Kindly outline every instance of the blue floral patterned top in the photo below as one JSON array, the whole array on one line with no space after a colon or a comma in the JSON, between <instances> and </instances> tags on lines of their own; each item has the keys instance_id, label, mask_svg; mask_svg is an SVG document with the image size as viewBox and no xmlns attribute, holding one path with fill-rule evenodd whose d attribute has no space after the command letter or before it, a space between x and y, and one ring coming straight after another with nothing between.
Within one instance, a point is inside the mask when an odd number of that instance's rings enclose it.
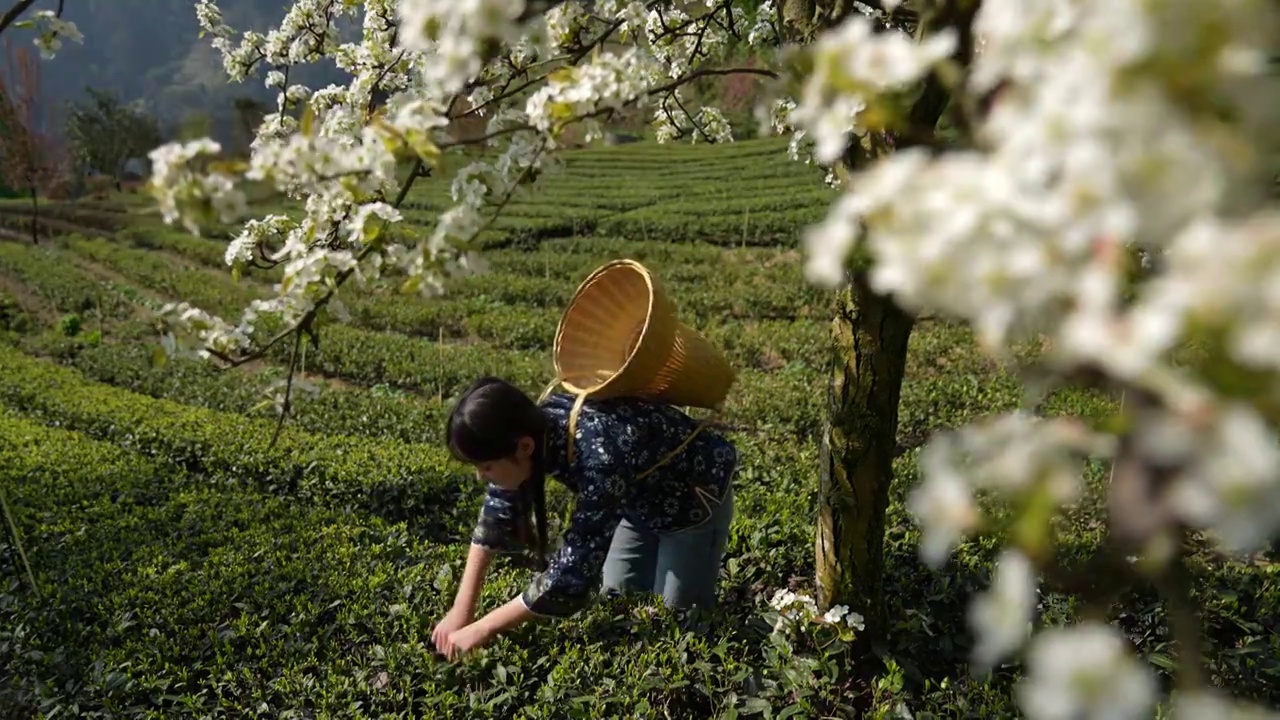
<instances>
[{"instance_id":1,"label":"blue floral patterned top","mask_svg":"<svg viewBox=\"0 0 1280 720\"><path fill-rule=\"evenodd\" d=\"M586 401L580 411L576 427L574 463L568 461L568 418L574 401L571 395L553 394L541 405L549 421L545 452L546 472L576 493L576 503L560 549L551 558L546 571L536 576L522 596L525 605L537 615L570 616L590 603L601 582L603 565L616 527L624 517L634 526L662 534L689 528L708 521L712 510L725 496L737 467L737 450L730 441L710 428L703 429L681 452L643 478L635 479L683 442L697 428L697 422L674 406L630 398ZM499 552L520 552L528 546L529 532L525 523L532 498L527 482L520 490L506 491L490 484L471 542Z\"/></svg>"}]
</instances>

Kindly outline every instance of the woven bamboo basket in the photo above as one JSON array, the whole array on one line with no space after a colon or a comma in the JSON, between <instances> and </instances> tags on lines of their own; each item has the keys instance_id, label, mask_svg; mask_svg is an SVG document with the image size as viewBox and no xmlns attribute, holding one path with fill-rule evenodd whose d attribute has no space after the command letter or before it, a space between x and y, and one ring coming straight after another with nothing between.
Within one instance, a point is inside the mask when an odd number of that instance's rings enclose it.
<instances>
[{"instance_id":1,"label":"woven bamboo basket","mask_svg":"<svg viewBox=\"0 0 1280 720\"><path fill-rule=\"evenodd\" d=\"M554 341L554 361L557 377L543 397L559 385L577 398L570 424L575 427L578 412L586 398L639 397L679 406L703 408L719 411L737 375L722 353L701 334L679 320L677 310L661 282L639 262L627 258L603 264L582 282L562 315Z\"/></svg>"}]
</instances>

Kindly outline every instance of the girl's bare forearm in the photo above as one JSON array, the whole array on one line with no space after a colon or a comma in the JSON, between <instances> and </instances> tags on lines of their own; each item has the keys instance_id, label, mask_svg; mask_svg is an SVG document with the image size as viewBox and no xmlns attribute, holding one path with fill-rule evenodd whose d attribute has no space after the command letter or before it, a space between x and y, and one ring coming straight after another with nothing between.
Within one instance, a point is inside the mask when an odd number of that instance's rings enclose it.
<instances>
[{"instance_id":1,"label":"girl's bare forearm","mask_svg":"<svg viewBox=\"0 0 1280 720\"><path fill-rule=\"evenodd\" d=\"M454 609L464 609L470 613L474 613L478 604L483 587L484 577L492 557L492 552L479 545L471 544L465 568L454 603Z\"/></svg>"}]
</instances>

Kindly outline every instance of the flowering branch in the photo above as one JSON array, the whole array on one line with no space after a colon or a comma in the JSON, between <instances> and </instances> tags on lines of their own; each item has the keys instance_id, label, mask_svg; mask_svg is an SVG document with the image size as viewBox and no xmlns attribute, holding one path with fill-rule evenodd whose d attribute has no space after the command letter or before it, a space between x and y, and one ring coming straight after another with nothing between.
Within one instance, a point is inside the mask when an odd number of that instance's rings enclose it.
<instances>
[{"instance_id":1,"label":"flowering branch","mask_svg":"<svg viewBox=\"0 0 1280 720\"><path fill-rule=\"evenodd\" d=\"M38 27L38 36L33 40L45 59L52 58L61 47L61 38L66 37L76 42L82 42L83 38L75 23L62 20L65 0L59 0L55 10L42 10L34 13L34 19L19 21L18 18L34 4L34 0L19 0L0 16L0 34L10 27Z\"/></svg>"},{"instance_id":2,"label":"flowering branch","mask_svg":"<svg viewBox=\"0 0 1280 720\"><path fill-rule=\"evenodd\" d=\"M15 4L0 17L0 34L18 19L17 18L34 4L34 0L19 0ZM61 17L62 5L60 1L58 9L57 17Z\"/></svg>"},{"instance_id":3,"label":"flowering branch","mask_svg":"<svg viewBox=\"0 0 1280 720\"><path fill-rule=\"evenodd\" d=\"M201 340L196 352L235 366L260 357L293 332L312 332L320 310L328 307L345 314L335 295L349 280L372 281L387 267L399 267L409 274L407 286L438 293L442 286L433 273L457 274L478 266L479 258L466 249L486 223L477 217L488 193L507 198L535 176L545 150L553 148L566 127L605 117L699 78L745 72L771 76L773 72L756 68L703 68L686 71L665 82L652 81L700 53L711 34L708 16L733 11L728 3L719 4L706 15L674 24L682 28L700 20L705 27L692 47L680 48L670 26L637 25L625 16L612 20L589 43L566 54L575 63L595 49L598 57L586 66L565 65L543 76L545 84L528 99L523 114L501 106L487 90L492 86L511 88L510 78L546 58L566 57L552 44L531 53L518 42L483 73L474 64L463 74L435 77L422 52L437 45L438 22L462 22L459 33L495 38L507 31L465 26L465 16L418 15L420 3L399 3L394 29L385 20L391 6L385 2L368 3L364 45L336 47L338 59L358 72L345 96L334 88L314 93L287 83L287 66L327 47L320 40L301 49L286 40L290 33L304 32L318 38L350 4L320 3L306 12L295 6L286 17L278 38L248 33L236 48L215 4L204 0L196 7L200 21L224 55L232 79L241 79L261 61L274 65L267 84L281 88L280 112L264 121L247 169L214 160L219 148L209 141L157 149L152 158L157 169L153 186L167 220L197 230L204 217L234 220L247 210L246 197L236 189L237 178L272 185L287 196L308 198L308 216L300 224L278 215L248 222L227 252L228 262L237 273L242 265L285 268L278 298L253 304L236 327L182 303L168 306L160 314L167 347L187 353L179 339L192 334ZM408 252L385 234L389 225L400 220L398 209L408 185L435 166L438 155L461 146L504 144L507 160L464 168L454 180L454 196L461 204L442 215L433 236L415 252ZM435 136L453 119L447 111L456 104L431 101L451 88L454 97L470 87L472 114L498 107L482 136L448 140ZM513 7L510 25L544 22L539 31L573 44L587 18L576 3L552 3L544 18ZM557 98L575 84L592 83L601 72L626 79L613 95L570 107ZM407 152L416 164L396 201L382 202L395 154ZM616 30L644 43L622 54L598 53L600 45ZM257 347L253 341L257 319L271 316L285 328ZM336 152L358 128L365 159L350 162ZM310 98L297 122L281 114L292 99ZM392 94L380 108L366 101L384 83ZM425 91L410 89L416 72L424 72Z\"/></svg>"}]
</instances>

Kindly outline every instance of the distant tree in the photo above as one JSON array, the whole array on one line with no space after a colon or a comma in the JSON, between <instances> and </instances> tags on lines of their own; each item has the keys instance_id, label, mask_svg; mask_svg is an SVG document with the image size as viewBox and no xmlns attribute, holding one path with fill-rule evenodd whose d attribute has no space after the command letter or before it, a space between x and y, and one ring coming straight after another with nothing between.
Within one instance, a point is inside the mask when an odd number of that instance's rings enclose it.
<instances>
[{"instance_id":1,"label":"distant tree","mask_svg":"<svg viewBox=\"0 0 1280 720\"><path fill-rule=\"evenodd\" d=\"M123 104L112 92L86 87L88 100L71 104L66 121L66 135L74 150L77 161L112 177L117 189L126 161L136 157L145 157L148 152L162 143L162 137L158 122L150 115L138 108Z\"/></svg>"},{"instance_id":2,"label":"distant tree","mask_svg":"<svg viewBox=\"0 0 1280 720\"><path fill-rule=\"evenodd\" d=\"M213 134L213 120L209 113L197 110L193 110L183 114L182 118L172 126L167 135L171 141L189 141Z\"/></svg>"},{"instance_id":3,"label":"distant tree","mask_svg":"<svg viewBox=\"0 0 1280 720\"><path fill-rule=\"evenodd\" d=\"M0 176L9 187L27 194L31 200L31 230L33 243L38 242L39 197L55 184L65 181L69 171L67 154L58 137L49 130L48 106L40 102L41 90L40 65L27 47L14 48L6 41L4 45L6 50L3 70L0 74Z\"/></svg>"},{"instance_id":4,"label":"distant tree","mask_svg":"<svg viewBox=\"0 0 1280 720\"><path fill-rule=\"evenodd\" d=\"M236 150L246 156L250 154L252 143L259 125L273 108L266 103L250 96L238 96L233 101L236 120L234 127L234 134Z\"/></svg>"}]
</instances>

